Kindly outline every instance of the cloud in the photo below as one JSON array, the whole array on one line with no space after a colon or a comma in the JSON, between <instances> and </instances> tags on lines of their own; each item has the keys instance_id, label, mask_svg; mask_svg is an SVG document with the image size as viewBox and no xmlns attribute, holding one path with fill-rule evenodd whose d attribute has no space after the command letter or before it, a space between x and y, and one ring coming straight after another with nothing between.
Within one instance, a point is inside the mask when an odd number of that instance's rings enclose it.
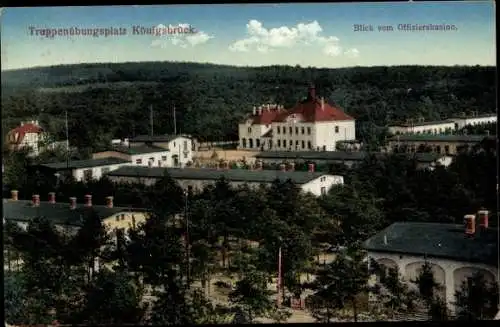
<instances>
[{"instance_id":1,"label":"cloud","mask_svg":"<svg viewBox=\"0 0 500 327\"><path fill-rule=\"evenodd\" d=\"M354 48L350 49L344 52L345 55L351 58L357 58L359 55L359 50L355 49L357 48Z\"/></svg>"},{"instance_id":2,"label":"cloud","mask_svg":"<svg viewBox=\"0 0 500 327\"><path fill-rule=\"evenodd\" d=\"M264 53L278 49L282 49L291 48L298 45L313 45L320 46L324 54L328 56L339 56L343 54L351 56L358 56L360 52L356 49L351 49L344 51L340 45L340 40L334 36L325 36L321 35L323 30L319 23L315 21L308 23L300 23L293 27L282 26L282 27L268 29L264 27L262 23L256 20L250 20L246 26L247 32L247 38L242 39L235 42L229 46L230 51L241 52L256 51Z\"/></svg>"},{"instance_id":3,"label":"cloud","mask_svg":"<svg viewBox=\"0 0 500 327\"><path fill-rule=\"evenodd\" d=\"M164 48L170 45L178 46L184 48L192 47L206 43L214 37L203 31L200 31L193 28L194 33L172 33L171 30L178 28L189 30L191 27L191 25L182 23L183 24L171 25L167 26L162 24L156 25L158 39L153 40L151 44L152 47L159 47Z\"/></svg>"}]
</instances>

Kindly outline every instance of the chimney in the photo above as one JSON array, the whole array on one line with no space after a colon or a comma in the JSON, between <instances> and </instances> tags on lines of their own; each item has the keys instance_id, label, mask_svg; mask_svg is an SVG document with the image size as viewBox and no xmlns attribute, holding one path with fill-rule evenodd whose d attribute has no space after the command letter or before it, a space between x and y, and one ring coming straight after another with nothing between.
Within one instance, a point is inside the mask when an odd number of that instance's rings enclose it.
<instances>
[{"instance_id":1,"label":"chimney","mask_svg":"<svg viewBox=\"0 0 500 327\"><path fill-rule=\"evenodd\" d=\"M113 196L107 196L106 199L106 207L109 208L113 208L113 198L114 200Z\"/></svg>"},{"instance_id":2,"label":"chimney","mask_svg":"<svg viewBox=\"0 0 500 327\"><path fill-rule=\"evenodd\" d=\"M489 225L489 211L485 210L479 210L477 214L478 215L479 225L482 229L487 229Z\"/></svg>"},{"instance_id":3,"label":"chimney","mask_svg":"<svg viewBox=\"0 0 500 327\"><path fill-rule=\"evenodd\" d=\"M69 198L70 202L70 209L74 210L75 208L76 210L77 202L77 198L75 197L71 197Z\"/></svg>"},{"instance_id":4,"label":"chimney","mask_svg":"<svg viewBox=\"0 0 500 327\"><path fill-rule=\"evenodd\" d=\"M48 195L48 199L49 203L54 204L56 203L56 193L54 192L50 192Z\"/></svg>"},{"instance_id":5,"label":"chimney","mask_svg":"<svg viewBox=\"0 0 500 327\"><path fill-rule=\"evenodd\" d=\"M384 234L383 241L384 241L384 245L387 245L388 244L387 235Z\"/></svg>"},{"instance_id":6,"label":"chimney","mask_svg":"<svg viewBox=\"0 0 500 327\"><path fill-rule=\"evenodd\" d=\"M264 107L260 106L257 110L259 117L262 113L262 108Z\"/></svg>"},{"instance_id":7,"label":"chimney","mask_svg":"<svg viewBox=\"0 0 500 327\"><path fill-rule=\"evenodd\" d=\"M476 230L475 221L475 215L470 214L464 216L465 228L465 234L469 236L470 236L474 235Z\"/></svg>"},{"instance_id":8,"label":"chimney","mask_svg":"<svg viewBox=\"0 0 500 327\"><path fill-rule=\"evenodd\" d=\"M311 85L308 90L308 96L309 100L314 100L316 97L315 86L313 85Z\"/></svg>"},{"instance_id":9,"label":"chimney","mask_svg":"<svg viewBox=\"0 0 500 327\"><path fill-rule=\"evenodd\" d=\"M294 164L293 162L289 164L289 169L288 170L293 172L294 170L295 172L295 162Z\"/></svg>"},{"instance_id":10,"label":"chimney","mask_svg":"<svg viewBox=\"0 0 500 327\"><path fill-rule=\"evenodd\" d=\"M34 207L38 207L40 204L40 196L38 194L34 194L32 197L32 203Z\"/></svg>"},{"instance_id":11,"label":"chimney","mask_svg":"<svg viewBox=\"0 0 500 327\"><path fill-rule=\"evenodd\" d=\"M315 170L314 164L313 163L309 163L308 166L308 172L314 172Z\"/></svg>"},{"instance_id":12,"label":"chimney","mask_svg":"<svg viewBox=\"0 0 500 327\"><path fill-rule=\"evenodd\" d=\"M18 191L16 190L11 190L11 200L13 201L17 201L18 199Z\"/></svg>"},{"instance_id":13,"label":"chimney","mask_svg":"<svg viewBox=\"0 0 500 327\"><path fill-rule=\"evenodd\" d=\"M280 170L283 172L287 171L286 170L286 165L283 163L279 165Z\"/></svg>"},{"instance_id":14,"label":"chimney","mask_svg":"<svg viewBox=\"0 0 500 327\"><path fill-rule=\"evenodd\" d=\"M324 110L324 104L325 106L324 98L323 96L321 99L321 110Z\"/></svg>"},{"instance_id":15,"label":"chimney","mask_svg":"<svg viewBox=\"0 0 500 327\"><path fill-rule=\"evenodd\" d=\"M253 115L255 116L257 113L257 108L255 105L253 108Z\"/></svg>"},{"instance_id":16,"label":"chimney","mask_svg":"<svg viewBox=\"0 0 500 327\"><path fill-rule=\"evenodd\" d=\"M91 207L92 205L92 195L88 194L84 196L85 200L84 205L87 207Z\"/></svg>"},{"instance_id":17,"label":"chimney","mask_svg":"<svg viewBox=\"0 0 500 327\"><path fill-rule=\"evenodd\" d=\"M153 163L152 162L150 159L148 162L148 167L151 168Z\"/></svg>"}]
</instances>

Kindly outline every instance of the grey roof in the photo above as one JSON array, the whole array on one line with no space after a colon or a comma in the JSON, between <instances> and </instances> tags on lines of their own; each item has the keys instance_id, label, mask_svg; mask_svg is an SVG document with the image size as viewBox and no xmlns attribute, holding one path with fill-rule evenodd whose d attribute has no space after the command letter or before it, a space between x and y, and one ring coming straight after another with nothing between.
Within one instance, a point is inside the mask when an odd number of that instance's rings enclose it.
<instances>
[{"instance_id":1,"label":"grey roof","mask_svg":"<svg viewBox=\"0 0 500 327\"><path fill-rule=\"evenodd\" d=\"M447 120L432 121L428 121L418 122L418 121L411 123L400 123L392 125L391 127L409 127L416 126L414 127L421 126L435 125L448 124L453 124L454 122L453 120L449 119Z\"/></svg>"},{"instance_id":2,"label":"grey roof","mask_svg":"<svg viewBox=\"0 0 500 327\"><path fill-rule=\"evenodd\" d=\"M471 142L475 143L480 142L485 139L486 135L438 135L420 134L415 135L401 135L390 138L391 141L399 141L403 142L408 141L413 141L420 142L418 141L435 142L460 142L464 143Z\"/></svg>"},{"instance_id":3,"label":"grey roof","mask_svg":"<svg viewBox=\"0 0 500 327\"><path fill-rule=\"evenodd\" d=\"M485 113L483 114L479 114L475 116L472 115L460 116L453 117L453 119L469 119L480 118L497 117L497 114L495 113Z\"/></svg>"},{"instance_id":4,"label":"grey roof","mask_svg":"<svg viewBox=\"0 0 500 327\"><path fill-rule=\"evenodd\" d=\"M338 151L324 151L320 152L316 151L300 152L282 151L275 151L271 152L262 152L255 156L258 159L271 159L294 160L302 160L306 161L309 160L314 161L314 160L337 161L361 161L368 157L370 153L362 151L354 151L350 152ZM444 156L436 153L416 153L414 154L400 154L415 159L419 162L432 162ZM386 153L376 152L378 153L371 153L379 157L383 157L389 155Z\"/></svg>"},{"instance_id":5,"label":"grey roof","mask_svg":"<svg viewBox=\"0 0 500 327\"><path fill-rule=\"evenodd\" d=\"M93 167L105 166L119 164L131 163L131 161L113 157L109 157L107 158L94 159L80 160L71 160L68 162L64 161L64 162L53 163L41 164L41 166L57 170L70 169L92 168Z\"/></svg>"},{"instance_id":6,"label":"grey roof","mask_svg":"<svg viewBox=\"0 0 500 327\"><path fill-rule=\"evenodd\" d=\"M82 222L83 217L93 211L102 219L104 219L121 212L137 210L144 211L143 209L133 209L125 207L117 207L109 208L106 206L98 205L94 205L91 207L85 207L81 204L78 204L76 209L72 210L70 208L69 203L60 202L53 204L46 201L40 201L40 205L35 208L30 200L22 200L14 201L4 199L3 204L3 216L5 220L24 222L28 222L34 218L39 217L44 217L54 224L74 226L80 226Z\"/></svg>"},{"instance_id":7,"label":"grey roof","mask_svg":"<svg viewBox=\"0 0 500 327\"><path fill-rule=\"evenodd\" d=\"M235 169L217 169L195 168L172 168L131 166L124 166L107 174L108 176L123 177L150 178L161 178L166 171L173 179L188 180L216 180L224 176L228 181L241 182L270 183L277 179L284 180L290 180L296 184L304 184L321 176L325 175L325 173L317 172L288 171L284 172L276 170L257 170Z\"/></svg>"},{"instance_id":8,"label":"grey roof","mask_svg":"<svg viewBox=\"0 0 500 327\"><path fill-rule=\"evenodd\" d=\"M123 153L131 155L142 154L154 153L161 152L165 152L169 150L167 149L156 146L151 145L151 146L142 145L140 146L133 146L129 147L121 146L114 146L109 150Z\"/></svg>"},{"instance_id":9,"label":"grey roof","mask_svg":"<svg viewBox=\"0 0 500 327\"><path fill-rule=\"evenodd\" d=\"M399 222L391 225L363 243L367 251L406 254L419 255L438 258L443 258L460 261L481 263L497 265L497 230L491 227L485 231L477 231L475 238L466 238L463 225L431 223L403 222ZM387 244L384 243L384 235L387 240Z\"/></svg>"},{"instance_id":10,"label":"grey roof","mask_svg":"<svg viewBox=\"0 0 500 327\"><path fill-rule=\"evenodd\" d=\"M154 136L146 135L140 135L133 138L129 139L129 143L142 142L169 142L179 137L191 138L189 136L183 135L152 135Z\"/></svg>"}]
</instances>

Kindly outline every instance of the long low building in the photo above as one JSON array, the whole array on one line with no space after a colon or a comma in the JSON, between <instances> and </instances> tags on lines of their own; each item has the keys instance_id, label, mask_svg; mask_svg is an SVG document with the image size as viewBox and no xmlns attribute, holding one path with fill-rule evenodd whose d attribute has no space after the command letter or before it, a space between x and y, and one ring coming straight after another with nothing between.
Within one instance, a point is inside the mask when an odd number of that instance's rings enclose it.
<instances>
[{"instance_id":1,"label":"long low building","mask_svg":"<svg viewBox=\"0 0 500 327\"><path fill-rule=\"evenodd\" d=\"M71 176L77 181L83 181L95 179L99 179L104 175L110 171L117 169L122 166L133 164L130 160L114 157L104 157L104 158L81 160L70 160L66 162L49 163L38 165L38 168L55 173L60 174L62 177Z\"/></svg>"},{"instance_id":2,"label":"long low building","mask_svg":"<svg viewBox=\"0 0 500 327\"><path fill-rule=\"evenodd\" d=\"M461 151L469 149L473 146L488 140L494 140L495 136L477 135L425 135L421 134L419 135L400 135L392 137L388 140L387 151L401 151L404 147L404 151L413 152L431 151L435 153L449 155L455 155Z\"/></svg>"},{"instance_id":3,"label":"long low building","mask_svg":"<svg viewBox=\"0 0 500 327\"><path fill-rule=\"evenodd\" d=\"M325 194L335 185L340 185L344 184L344 180L343 176L332 175L319 172L309 171L308 172L298 171L258 170L234 169L209 169L187 168L163 168L155 167L151 168L145 167L125 166L106 174L113 182L137 182L151 185L166 174L170 176L179 183L182 188L186 189L201 190L205 185L213 183L223 177L233 186L245 184L252 186L257 186L263 184L270 184L278 179L283 181L290 180L301 188L305 192L309 192L317 196Z\"/></svg>"},{"instance_id":4,"label":"long low building","mask_svg":"<svg viewBox=\"0 0 500 327\"><path fill-rule=\"evenodd\" d=\"M281 151L275 151L271 152L261 152L254 158L268 164L276 164L292 162L298 163L303 162L313 162L316 164L343 164L349 167L352 167L362 162L371 155L382 158L388 155L388 153L372 153L360 151L345 152L343 151L305 151L301 152ZM409 154L400 154L405 156L410 160L416 160L418 168L428 168L439 165L446 166L451 165L452 158L443 154L431 153L413 153Z\"/></svg>"},{"instance_id":5,"label":"long low building","mask_svg":"<svg viewBox=\"0 0 500 327\"><path fill-rule=\"evenodd\" d=\"M404 281L409 282L416 279L421 268L426 262L430 264L436 280L442 287L441 296L449 303L451 309L455 298L455 292L460 289L462 282L467 281L475 272L481 272L488 281L493 282L497 281L497 262L498 258L497 249L498 244L496 228L476 228L473 235L467 235L464 225L433 223L401 222L395 223L364 242L364 247L368 252L368 256L386 267L397 269Z\"/></svg>"}]
</instances>

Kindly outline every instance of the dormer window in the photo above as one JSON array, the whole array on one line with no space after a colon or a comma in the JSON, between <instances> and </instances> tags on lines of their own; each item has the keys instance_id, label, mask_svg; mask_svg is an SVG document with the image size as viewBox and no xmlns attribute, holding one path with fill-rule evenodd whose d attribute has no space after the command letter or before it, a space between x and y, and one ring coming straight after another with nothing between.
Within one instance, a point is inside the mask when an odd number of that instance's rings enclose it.
<instances>
[{"instance_id":1,"label":"dormer window","mask_svg":"<svg viewBox=\"0 0 500 327\"><path fill-rule=\"evenodd\" d=\"M251 133L252 131L251 127L248 128L248 133Z\"/></svg>"}]
</instances>

